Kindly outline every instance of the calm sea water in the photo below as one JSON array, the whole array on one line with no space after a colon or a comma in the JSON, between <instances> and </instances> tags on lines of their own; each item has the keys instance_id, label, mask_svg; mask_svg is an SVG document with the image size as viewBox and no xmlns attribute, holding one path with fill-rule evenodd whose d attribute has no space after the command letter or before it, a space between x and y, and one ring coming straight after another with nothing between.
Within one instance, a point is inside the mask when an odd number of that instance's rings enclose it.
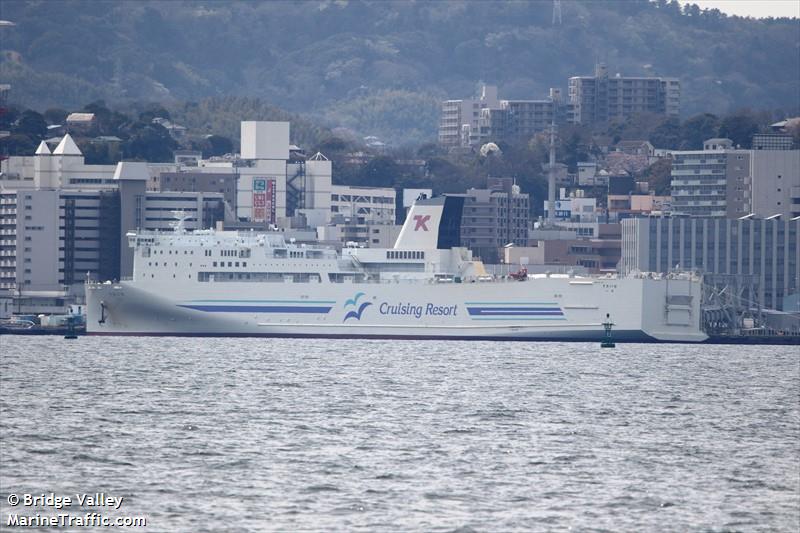
<instances>
[{"instance_id":1,"label":"calm sea water","mask_svg":"<svg viewBox=\"0 0 800 533\"><path fill-rule=\"evenodd\" d=\"M147 516L147 531L539 531L562 530L661 531L797 531L800 527L800 352L792 347L626 345L603 351L596 344L224 339L95 338L25 337L4 336L0 338L0 510L3 530L10 512L57 514L49 508L9 507L8 495L97 493L125 497L121 510L103 514Z\"/></svg>"}]
</instances>

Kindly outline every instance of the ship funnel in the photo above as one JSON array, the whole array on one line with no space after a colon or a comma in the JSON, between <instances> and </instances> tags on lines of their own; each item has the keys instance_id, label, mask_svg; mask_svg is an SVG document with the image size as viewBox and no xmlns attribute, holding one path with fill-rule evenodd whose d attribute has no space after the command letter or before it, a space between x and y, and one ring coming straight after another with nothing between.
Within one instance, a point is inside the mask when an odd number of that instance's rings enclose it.
<instances>
[{"instance_id":1,"label":"ship funnel","mask_svg":"<svg viewBox=\"0 0 800 533\"><path fill-rule=\"evenodd\" d=\"M417 199L410 209L405 222L394 246L395 249L447 249L460 246L460 229L464 198L460 196L442 196L429 199Z\"/></svg>"}]
</instances>

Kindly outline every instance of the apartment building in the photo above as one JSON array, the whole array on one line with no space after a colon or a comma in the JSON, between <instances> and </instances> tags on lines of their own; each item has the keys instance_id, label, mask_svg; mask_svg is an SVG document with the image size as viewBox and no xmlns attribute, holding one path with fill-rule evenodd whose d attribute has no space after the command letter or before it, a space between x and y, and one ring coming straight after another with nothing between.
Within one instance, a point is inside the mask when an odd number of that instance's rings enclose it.
<instances>
[{"instance_id":1,"label":"apartment building","mask_svg":"<svg viewBox=\"0 0 800 533\"><path fill-rule=\"evenodd\" d=\"M548 130L553 122L562 123L565 119L564 110L561 104L561 95L559 89L551 89L549 98L540 100L501 100L498 109L484 109L480 125L482 135L493 141L527 142L534 135Z\"/></svg>"},{"instance_id":2,"label":"apartment building","mask_svg":"<svg viewBox=\"0 0 800 533\"><path fill-rule=\"evenodd\" d=\"M735 149L729 139L716 138L705 141L703 151L673 151L671 177L672 213L694 216L713 216L735 218L746 216L766 217L777 216L787 219L800 216L800 150L762 148L751 150Z\"/></svg>"},{"instance_id":3,"label":"apartment building","mask_svg":"<svg viewBox=\"0 0 800 533\"><path fill-rule=\"evenodd\" d=\"M482 109L499 109L496 86L484 85L478 98L447 100L442 103L439 125L439 145L446 147L455 147L479 144L483 141L480 125Z\"/></svg>"},{"instance_id":4,"label":"apartment building","mask_svg":"<svg viewBox=\"0 0 800 533\"><path fill-rule=\"evenodd\" d=\"M602 64L597 64L594 76L576 76L568 79L568 94L570 106L570 119L573 123L589 125L595 124L600 125L615 121L620 122L635 114L648 113L677 117L680 113L680 104L681 92L680 81L676 78L650 77L635 77L609 76L607 67Z\"/></svg>"},{"instance_id":5,"label":"apartment building","mask_svg":"<svg viewBox=\"0 0 800 533\"><path fill-rule=\"evenodd\" d=\"M562 122L566 120L566 111L561 101L561 93L559 89L551 89L548 98L537 100L499 100L496 86L484 86L480 97L472 99L458 100L448 100L442 103L439 127L439 145L447 147L476 147L488 142L509 141L513 142L526 141L536 134L547 130L553 121Z\"/></svg>"},{"instance_id":6,"label":"apartment building","mask_svg":"<svg viewBox=\"0 0 800 533\"><path fill-rule=\"evenodd\" d=\"M672 213L702 217L734 217L749 209L751 192L750 151L734 149L731 140L715 138L705 141L703 151L673 151L671 177Z\"/></svg>"},{"instance_id":7,"label":"apartment building","mask_svg":"<svg viewBox=\"0 0 800 533\"><path fill-rule=\"evenodd\" d=\"M499 249L511 243L520 246L527 246L528 240L530 202L528 194L520 192L518 187L514 185L505 189L470 189L463 195L464 199L461 223L461 245L469 248L486 263L499 263Z\"/></svg>"}]
</instances>

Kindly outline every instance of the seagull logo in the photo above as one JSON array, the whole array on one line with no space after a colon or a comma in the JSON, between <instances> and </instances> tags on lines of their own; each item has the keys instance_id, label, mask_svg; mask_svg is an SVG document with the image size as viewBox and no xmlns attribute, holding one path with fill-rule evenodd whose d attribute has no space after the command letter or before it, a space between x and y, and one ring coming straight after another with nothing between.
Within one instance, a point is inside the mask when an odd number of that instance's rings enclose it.
<instances>
[{"instance_id":1,"label":"seagull logo","mask_svg":"<svg viewBox=\"0 0 800 533\"><path fill-rule=\"evenodd\" d=\"M343 322L349 320L347 319L354 318L360 321L362 314L366 308L373 304L370 302L364 302L358 305L359 299L366 294L362 292L358 292L353 298L346 300L343 307L347 308L350 306L354 307L345 315Z\"/></svg>"},{"instance_id":2,"label":"seagull logo","mask_svg":"<svg viewBox=\"0 0 800 533\"><path fill-rule=\"evenodd\" d=\"M344 307L348 307L350 305L356 306L358 304L358 300L363 296L366 294L362 292L358 292L353 298L349 299L344 303Z\"/></svg>"}]
</instances>

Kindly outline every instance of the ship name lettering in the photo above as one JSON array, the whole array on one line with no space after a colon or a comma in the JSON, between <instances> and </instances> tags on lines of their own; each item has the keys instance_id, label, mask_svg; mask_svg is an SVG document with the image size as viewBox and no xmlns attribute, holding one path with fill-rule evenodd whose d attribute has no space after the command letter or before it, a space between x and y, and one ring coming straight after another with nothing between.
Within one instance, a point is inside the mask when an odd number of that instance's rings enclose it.
<instances>
[{"instance_id":1,"label":"ship name lettering","mask_svg":"<svg viewBox=\"0 0 800 533\"><path fill-rule=\"evenodd\" d=\"M391 304L387 302L382 302L379 306L379 311L381 315L412 316L419 319L423 316L457 316L457 304L447 306L437 305L428 302L425 306L421 305L416 305L409 303L403 303Z\"/></svg>"}]
</instances>

